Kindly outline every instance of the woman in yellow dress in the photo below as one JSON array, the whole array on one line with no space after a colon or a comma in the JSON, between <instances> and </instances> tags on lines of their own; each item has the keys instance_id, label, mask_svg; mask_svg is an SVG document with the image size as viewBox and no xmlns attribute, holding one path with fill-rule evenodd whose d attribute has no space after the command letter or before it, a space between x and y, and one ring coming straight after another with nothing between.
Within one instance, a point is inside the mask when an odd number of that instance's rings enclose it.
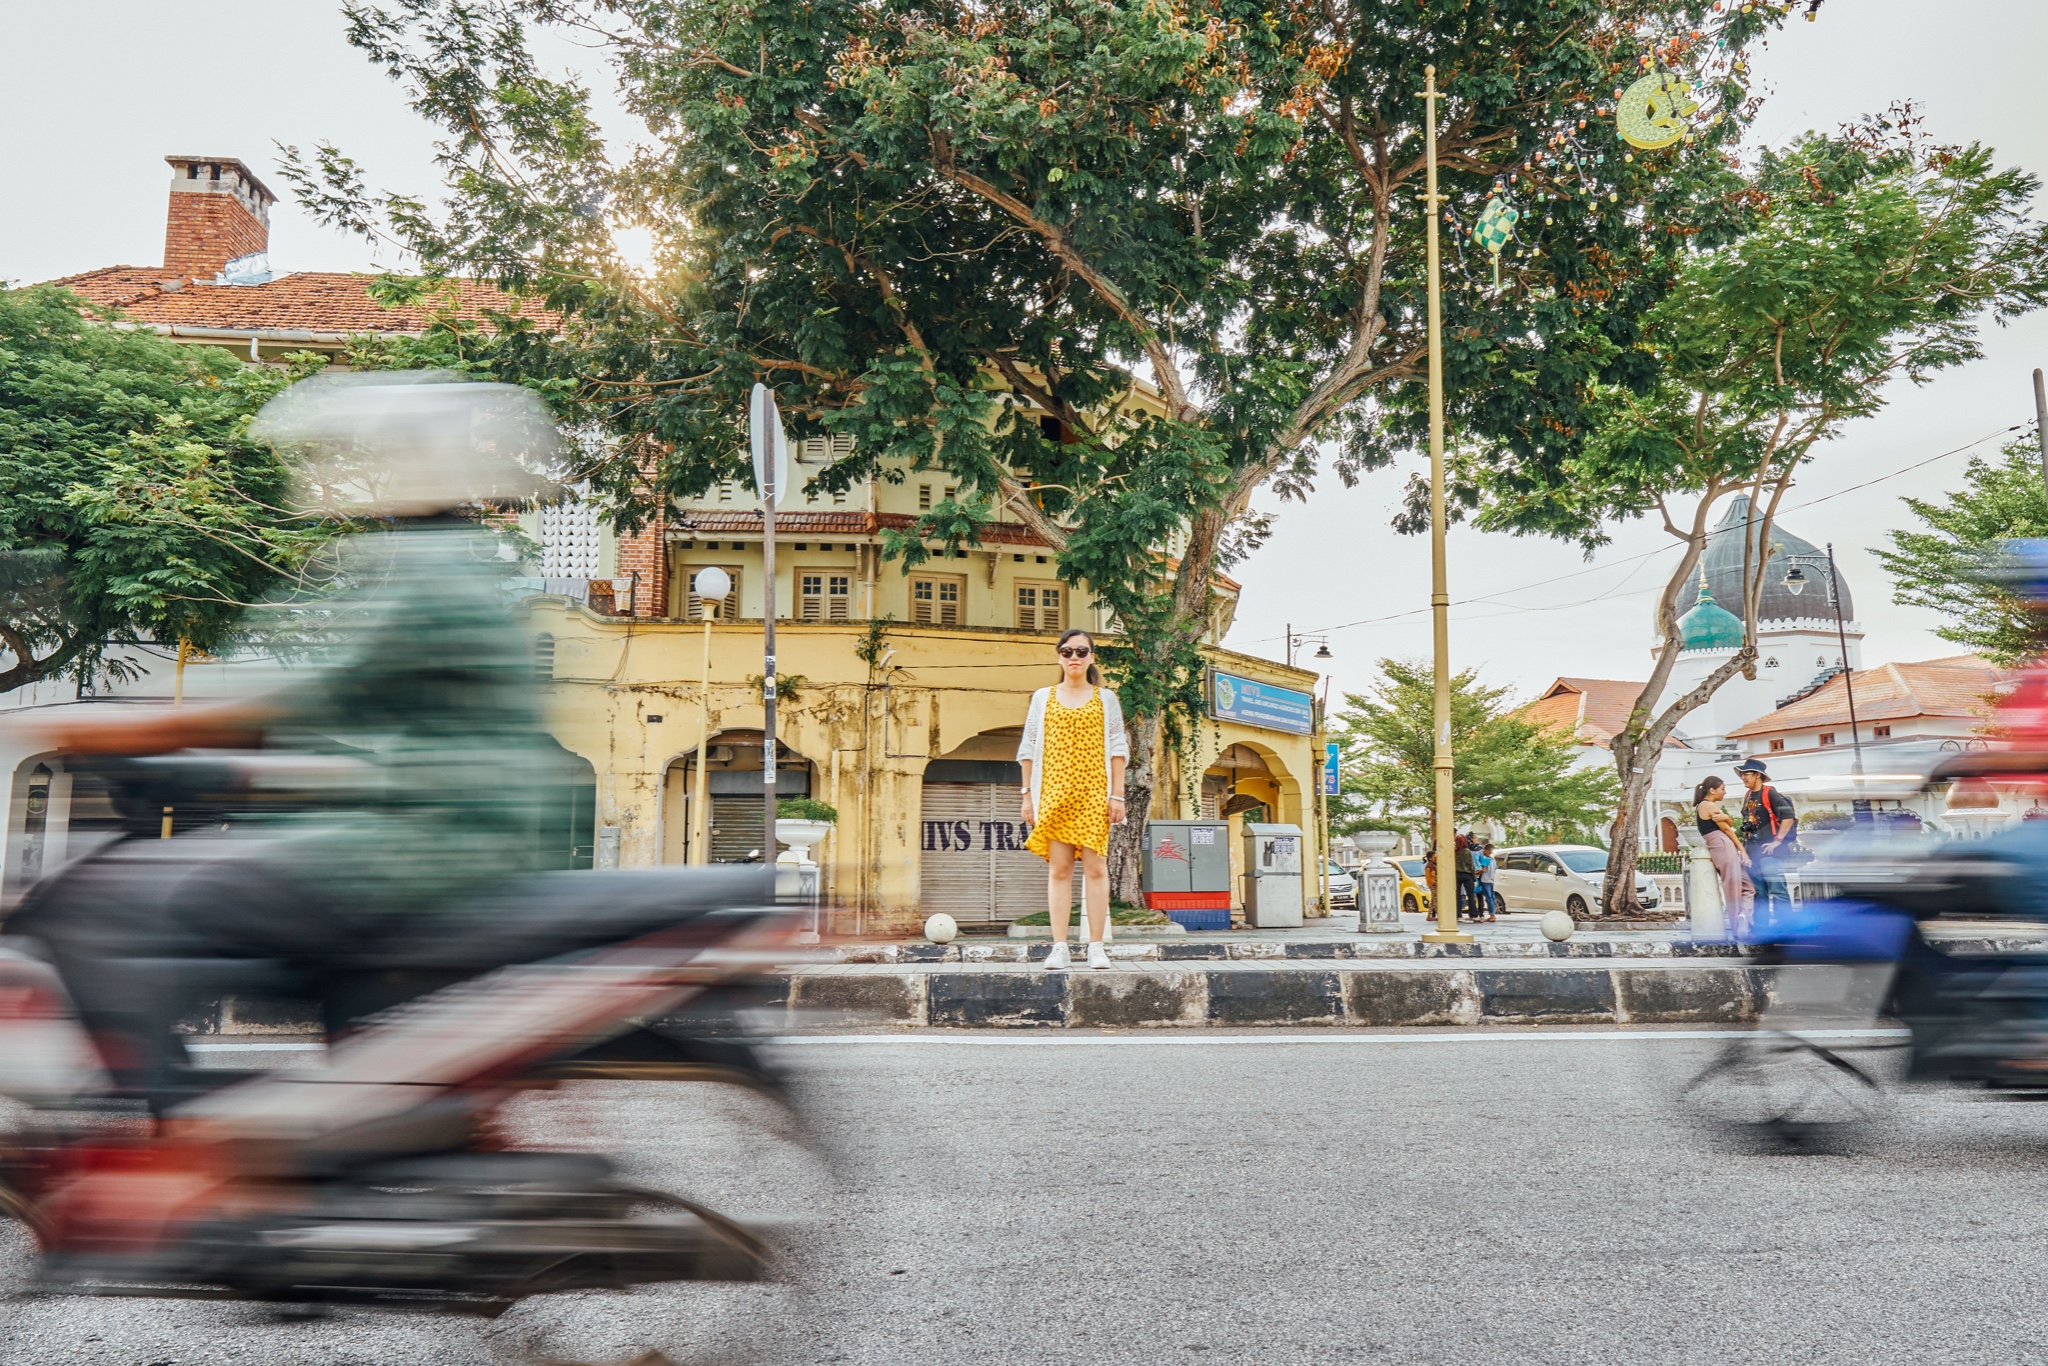
<instances>
[{"instance_id":1,"label":"woman in yellow dress","mask_svg":"<svg viewBox=\"0 0 2048 1366\"><path fill-rule=\"evenodd\" d=\"M1056 646L1063 675L1060 684L1034 692L1018 754L1023 784L1022 820L1032 828L1025 847L1048 861L1048 899L1053 945L1043 967L1058 971L1072 966L1067 940L1071 909L1072 874L1077 852L1082 865L1088 966L1098 969L1110 966L1103 943L1108 917L1109 889L1106 859L1110 826L1125 819L1123 790L1128 751L1121 709L1114 693L1103 687L1089 633L1076 627L1063 633Z\"/></svg>"}]
</instances>

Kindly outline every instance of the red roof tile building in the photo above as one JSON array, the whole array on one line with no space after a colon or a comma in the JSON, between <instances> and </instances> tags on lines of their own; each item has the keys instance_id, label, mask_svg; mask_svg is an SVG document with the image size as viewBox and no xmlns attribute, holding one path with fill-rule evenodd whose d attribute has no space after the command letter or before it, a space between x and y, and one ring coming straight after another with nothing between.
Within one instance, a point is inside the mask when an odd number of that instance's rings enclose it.
<instances>
[{"instance_id":1,"label":"red roof tile building","mask_svg":"<svg viewBox=\"0 0 2048 1366\"><path fill-rule=\"evenodd\" d=\"M425 304L386 305L372 296L377 274L335 272L273 272L268 261L269 215L276 197L241 160L217 156L172 156L162 266L109 266L52 281L119 315L123 321L185 341L229 347L253 360L271 360L291 351L337 352L356 336L419 334L438 316L488 324L494 315L525 316L552 323L552 317L537 305L476 281L452 281Z\"/></svg>"}]
</instances>

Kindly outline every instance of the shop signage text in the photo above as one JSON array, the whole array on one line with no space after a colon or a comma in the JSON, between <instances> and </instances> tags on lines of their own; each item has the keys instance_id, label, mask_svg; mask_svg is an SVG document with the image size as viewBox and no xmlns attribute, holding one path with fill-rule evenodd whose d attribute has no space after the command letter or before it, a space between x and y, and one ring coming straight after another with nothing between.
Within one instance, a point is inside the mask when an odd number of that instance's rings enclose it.
<instances>
[{"instance_id":1,"label":"shop signage text","mask_svg":"<svg viewBox=\"0 0 2048 1366\"><path fill-rule=\"evenodd\" d=\"M1313 722L1312 698L1309 693L1280 687L1217 671L1211 673L1209 683L1209 713L1212 719L1230 721L1281 732L1305 735L1311 733Z\"/></svg>"},{"instance_id":2,"label":"shop signage text","mask_svg":"<svg viewBox=\"0 0 2048 1366\"><path fill-rule=\"evenodd\" d=\"M951 852L972 850L1023 851L1031 827L1021 821L989 820L924 820L922 824L922 850Z\"/></svg>"}]
</instances>

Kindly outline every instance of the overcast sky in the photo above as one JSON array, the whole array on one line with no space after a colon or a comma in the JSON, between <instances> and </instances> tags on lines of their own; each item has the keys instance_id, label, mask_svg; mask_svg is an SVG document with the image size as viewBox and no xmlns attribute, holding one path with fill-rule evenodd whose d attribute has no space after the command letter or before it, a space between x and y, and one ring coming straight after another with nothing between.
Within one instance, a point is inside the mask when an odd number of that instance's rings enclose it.
<instances>
[{"instance_id":1,"label":"overcast sky","mask_svg":"<svg viewBox=\"0 0 2048 1366\"><path fill-rule=\"evenodd\" d=\"M318 0L0 0L9 71L0 88L0 124L10 131L9 203L0 218L0 280L35 281L105 265L160 263L168 153L239 156L283 195L274 145L334 141L365 165L371 184L430 194L435 185L430 132L408 112L397 88L344 43L338 8ZM2048 123L2039 110L2039 55L2048 49L2048 4L2031 0L1827 0L1816 23L1793 21L1756 62L1769 96L1755 138L1774 143L1910 99L1922 106L1933 137L1992 144L2003 161L2048 176ZM1833 540L1868 635L1866 663L1956 653L1932 633L1934 614L1892 604L1890 583L1868 551L1907 518L1900 496L1936 497L1952 485L1966 457L1960 453L1907 468L2032 417L2031 369L2048 363L2048 315L1987 333L1984 359L1917 389L1902 385L1883 414L1852 427L1811 465L1789 498L1784 525L1817 544ZM1635 679L1647 675L1652 600L1672 557L1662 531L1636 523L1590 562L1569 546L1454 529L1450 538L1453 660L1528 695L1561 674ZM1385 530L1413 461L1347 490L1330 478L1310 503L1282 505L1274 540L1235 572L1246 587L1230 646L1278 658L1284 626L1329 632L1338 689L1369 685L1377 657L1428 654L1428 542ZM364 269L379 265L369 245L314 226L287 200L273 214L271 257L279 269Z\"/></svg>"}]
</instances>

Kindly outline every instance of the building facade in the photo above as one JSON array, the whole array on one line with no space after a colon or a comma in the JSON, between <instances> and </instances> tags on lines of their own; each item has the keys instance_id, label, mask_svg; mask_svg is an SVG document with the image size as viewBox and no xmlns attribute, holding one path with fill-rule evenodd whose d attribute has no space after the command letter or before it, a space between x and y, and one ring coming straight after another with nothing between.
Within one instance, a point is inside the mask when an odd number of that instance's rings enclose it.
<instances>
[{"instance_id":1,"label":"building facade","mask_svg":"<svg viewBox=\"0 0 2048 1366\"><path fill-rule=\"evenodd\" d=\"M778 501L775 606L784 699L778 703L777 792L829 802L839 819L818 849L824 897L844 931L903 933L939 909L968 924L998 924L1045 906L1045 865L1024 850L1016 749L1031 691L1058 679L1053 642L1070 625L1111 636L1115 627L1087 587L1061 580L1051 550L1019 521L997 520L971 550L929 546L934 558L909 570L884 556L883 540L956 491L943 473L906 471L835 493L815 487L812 477L851 448L816 439L795 452L793 492ZM539 557L514 584L534 627L534 664L557 741L590 766L589 811L569 825L588 834L587 861L626 867L760 857L763 777L763 513L752 487L734 482L664 508L639 531L621 537L573 497L523 517ZM429 321L424 310L387 308L370 295L371 276L273 272L266 259L270 192L235 158L174 157L163 267L111 267L58 281L140 325L190 344L224 346L259 364L302 349L342 353L354 336L419 332ZM1206 717L1183 746L1157 755L1152 816L1228 819L1234 859L1245 819L1298 823L1321 855L1314 782L1321 739L1318 719L1286 730ZM91 822L70 800L70 777L51 755L0 754L13 779L0 900L73 853ZM1317 674L1220 649L1239 586L1219 575L1207 649L1216 669L1298 698L1308 718ZM241 659L186 664L183 691L191 699L258 687L276 663ZM140 678L102 691L133 700L170 700L175 665L162 651ZM494 289L460 282L445 306L479 319L522 306ZM12 705L92 706L70 683L49 682ZM697 576L715 565L733 586L721 601L699 595Z\"/></svg>"}]
</instances>

